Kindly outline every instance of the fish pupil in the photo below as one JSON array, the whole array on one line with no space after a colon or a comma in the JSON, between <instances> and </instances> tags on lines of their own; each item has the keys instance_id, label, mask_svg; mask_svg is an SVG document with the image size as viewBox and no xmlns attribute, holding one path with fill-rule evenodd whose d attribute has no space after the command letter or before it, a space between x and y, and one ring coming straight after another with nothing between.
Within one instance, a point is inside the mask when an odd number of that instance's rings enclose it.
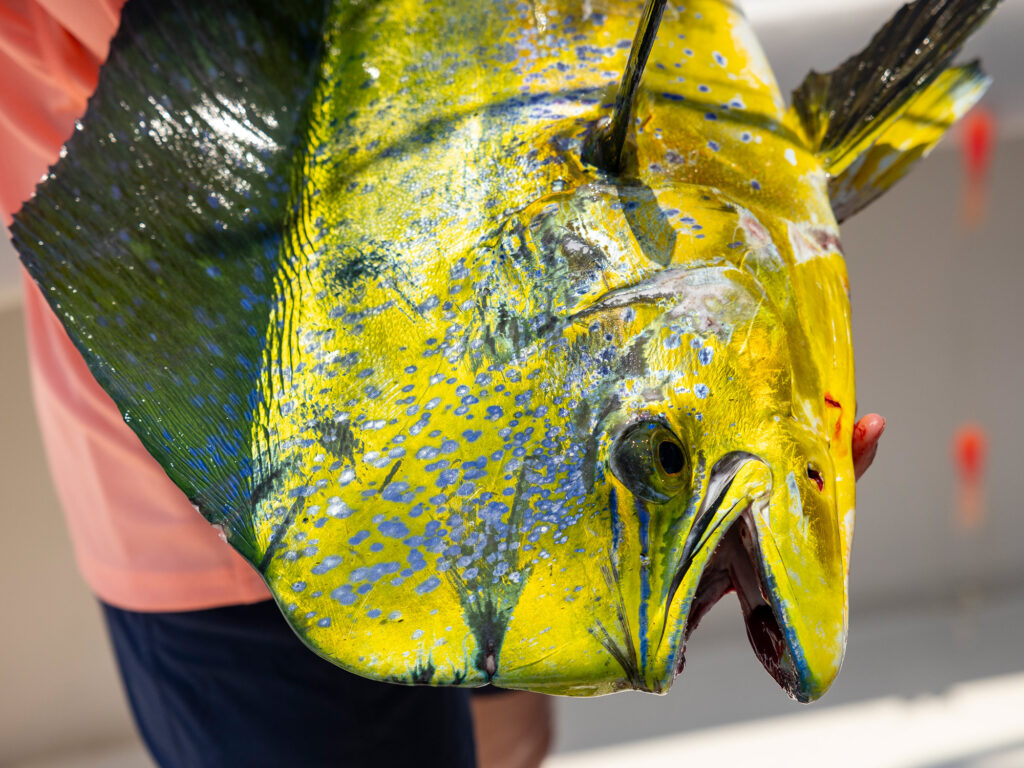
<instances>
[{"instance_id":1,"label":"fish pupil","mask_svg":"<svg viewBox=\"0 0 1024 768\"><path fill-rule=\"evenodd\" d=\"M671 441L666 440L659 442L658 449L658 459L661 466L666 473L670 475L675 475L681 472L684 466L684 457L681 448Z\"/></svg>"}]
</instances>

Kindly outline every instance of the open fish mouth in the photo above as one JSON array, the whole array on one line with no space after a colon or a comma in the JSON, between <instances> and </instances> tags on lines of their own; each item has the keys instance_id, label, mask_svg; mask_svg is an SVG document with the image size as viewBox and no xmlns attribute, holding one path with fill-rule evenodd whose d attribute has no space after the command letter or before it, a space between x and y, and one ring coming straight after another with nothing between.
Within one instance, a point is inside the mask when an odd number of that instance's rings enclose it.
<instances>
[{"instance_id":1,"label":"open fish mouth","mask_svg":"<svg viewBox=\"0 0 1024 768\"><path fill-rule=\"evenodd\" d=\"M688 641L702 619L720 599L731 592L736 592L740 604L749 641L756 657L781 687L795 697L800 699L800 683L789 645L768 587L751 513L750 505L735 519L717 545L700 578L686 621L684 640ZM674 672L680 675L685 663L685 646L679 652Z\"/></svg>"},{"instance_id":2,"label":"open fish mouth","mask_svg":"<svg viewBox=\"0 0 1024 768\"><path fill-rule=\"evenodd\" d=\"M665 615L657 642L659 661L647 683L655 690L664 690L683 669L686 643L707 612L726 594L736 591L751 648L766 670L789 696L804 703L818 698L828 690L841 666L846 644L846 587L835 525L819 514L817 497L802 496L792 473L781 479L765 458L740 449L722 455L709 472L703 499L691 525L677 569L662 604Z\"/></svg>"}]
</instances>

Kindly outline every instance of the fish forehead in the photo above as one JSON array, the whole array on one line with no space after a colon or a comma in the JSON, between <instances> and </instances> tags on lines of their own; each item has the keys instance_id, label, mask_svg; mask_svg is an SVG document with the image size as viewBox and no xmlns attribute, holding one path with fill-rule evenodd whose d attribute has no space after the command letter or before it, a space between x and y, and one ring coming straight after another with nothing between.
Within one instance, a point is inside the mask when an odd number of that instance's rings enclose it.
<instances>
[{"instance_id":1,"label":"fish forehead","mask_svg":"<svg viewBox=\"0 0 1024 768\"><path fill-rule=\"evenodd\" d=\"M327 64L314 104L306 171L321 194L306 202L303 226L314 233L329 232L337 239L412 242L441 240L446 246L475 240L493 224L494 213L519 208L559 187L579 184L578 147L593 116L609 110L615 84L626 59L640 5L633 3L557 3L539 4L505 3L428 5L417 9L383 2L356 21L339 14L329 35L337 50L356 51ZM786 150L799 151L780 128L781 104L775 82L741 15L731 4L709 1L669 7L637 107L640 173L645 181L667 179L714 186L742 202L747 197L770 199L774 190L788 190L817 167L804 153L798 159L807 166L796 169L785 160ZM781 144L768 160L777 179L773 187L763 175L766 147ZM376 41L390 36L408 38L409 45L381 49ZM373 44L361 33L373 27Z\"/></svg>"},{"instance_id":2,"label":"fish forehead","mask_svg":"<svg viewBox=\"0 0 1024 768\"><path fill-rule=\"evenodd\" d=\"M384 2L353 24L348 16L338 15L330 36L338 50L367 45L360 30L401 28L406 37L429 36L431 56L412 45L393 51L368 50L328 61L312 115L303 186L318 191L298 201L301 213L287 243L314 273L326 254L333 254L340 283L384 269L401 271L421 300L431 294L425 276L450 272L480 242L528 206L581 192L595 180L577 162L582 142L594 115L609 110L616 73L624 64L638 7L629 3L498 4L485 12L459 3L411 10ZM599 223L605 249L637 253L652 244L656 265L643 252L609 288L623 286L653 267L720 256L745 238L729 236L738 222L713 212L723 201L746 210L787 262L794 258L785 227L772 226L778 216L829 226L831 218L820 165L783 130L777 87L744 19L731 4L711 1L670 7L637 103L637 185L595 196L586 223Z\"/></svg>"}]
</instances>

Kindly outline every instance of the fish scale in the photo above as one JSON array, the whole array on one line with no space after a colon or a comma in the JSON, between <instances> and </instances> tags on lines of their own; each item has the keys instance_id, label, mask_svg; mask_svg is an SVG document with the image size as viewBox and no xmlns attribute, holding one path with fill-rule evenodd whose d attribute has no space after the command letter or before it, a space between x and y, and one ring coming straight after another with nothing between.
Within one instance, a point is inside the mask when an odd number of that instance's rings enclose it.
<instances>
[{"instance_id":1,"label":"fish scale","mask_svg":"<svg viewBox=\"0 0 1024 768\"><path fill-rule=\"evenodd\" d=\"M885 29L931 37L886 77L862 81L872 98L848 101L840 88L891 39L883 36L830 76L811 75L788 110L741 11L723 0L665 4L646 65L636 91L618 92L628 127L612 168L588 160L614 105L642 9L636 1L447 2L224 3L209 9L181 0L167 6L131 0L88 114L12 232L23 259L133 430L203 514L259 570L297 634L323 657L367 677L410 684L499 686L584 696L631 688L663 693L682 668L686 640L705 611L727 590L737 590L754 651L788 694L813 700L830 686L845 653L848 569L854 510L851 446L855 400L847 279L836 220L888 188L982 92L987 82L976 68L947 68L949 52L995 4L954 31L956 0L920 1Z\"/></svg>"}]
</instances>

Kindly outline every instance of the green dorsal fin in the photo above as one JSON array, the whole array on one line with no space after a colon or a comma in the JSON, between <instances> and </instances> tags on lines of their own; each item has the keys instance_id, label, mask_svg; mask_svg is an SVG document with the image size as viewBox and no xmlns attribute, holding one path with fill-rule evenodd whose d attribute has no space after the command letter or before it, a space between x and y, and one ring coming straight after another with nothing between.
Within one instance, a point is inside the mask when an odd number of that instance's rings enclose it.
<instances>
[{"instance_id":1,"label":"green dorsal fin","mask_svg":"<svg viewBox=\"0 0 1024 768\"><path fill-rule=\"evenodd\" d=\"M981 70L977 62L963 66L947 69L927 88L912 98L898 119L891 123L870 148L857 156L853 163L829 180L829 190L832 208L838 221L843 221L871 202L906 174L916 161L927 155L943 136L948 128L977 102L988 87L990 80Z\"/></svg>"},{"instance_id":2,"label":"green dorsal fin","mask_svg":"<svg viewBox=\"0 0 1024 768\"><path fill-rule=\"evenodd\" d=\"M906 109L912 100L944 71L965 40L993 11L1000 0L917 0L902 7L875 36L867 47L831 72L824 74L811 72L794 92L788 121L802 133L809 147L819 155L827 171L834 177L840 174L866 152Z\"/></svg>"},{"instance_id":3,"label":"green dorsal fin","mask_svg":"<svg viewBox=\"0 0 1024 768\"><path fill-rule=\"evenodd\" d=\"M96 92L59 162L16 218L11 232L17 250L101 385L110 394L144 445L208 520L221 526L237 550L258 563L250 516L254 496L271 479L252 447L252 414L258 406L263 349L267 335L284 222L290 214L289 183L307 93L318 62L322 0L131 1L126 5Z\"/></svg>"}]
</instances>

